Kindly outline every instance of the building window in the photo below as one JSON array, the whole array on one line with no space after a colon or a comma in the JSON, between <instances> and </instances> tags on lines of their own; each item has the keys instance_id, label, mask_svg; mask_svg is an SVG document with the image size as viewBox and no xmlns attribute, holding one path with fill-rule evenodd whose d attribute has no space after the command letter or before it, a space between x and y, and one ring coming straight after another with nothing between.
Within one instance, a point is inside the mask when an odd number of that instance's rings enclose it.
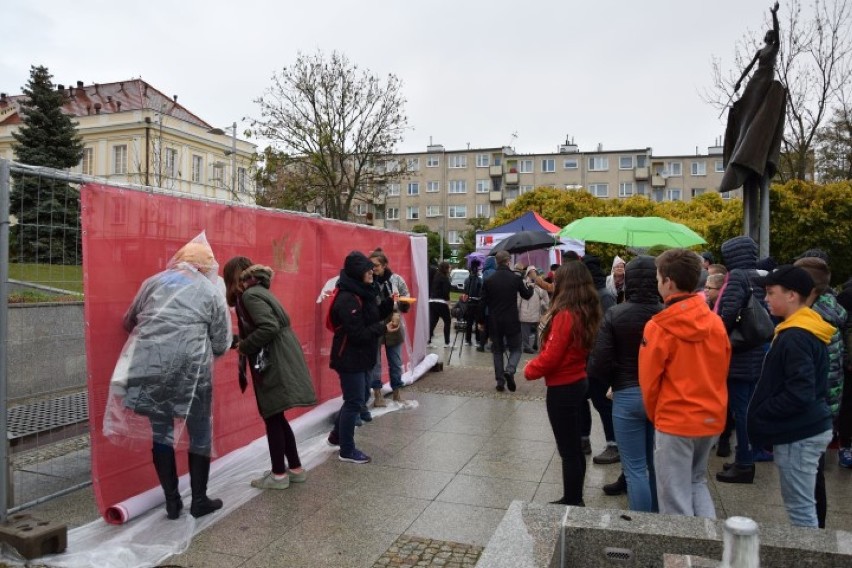
<instances>
[{"instance_id":1,"label":"building window","mask_svg":"<svg viewBox=\"0 0 852 568\"><path fill-rule=\"evenodd\" d=\"M448 193L453 194L462 194L466 193L466 180L450 180L448 187Z\"/></svg>"},{"instance_id":2,"label":"building window","mask_svg":"<svg viewBox=\"0 0 852 568\"><path fill-rule=\"evenodd\" d=\"M387 185L387 196L399 196L400 194L400 184L398 183L391 183Z\"/></svg>"},{"instance_id":3,"label":"building window","mask_svg":"<svg viewBox=\"0 0 852 568\"><path fill-rule=\"evenodd\" d=\"M248 189L247 184L247 171L245 167L240 167L237 171L237 191L241 193L247 193Z\"/></svg>"},{"instance_id":4,"label":"building window","mask_svg":"<svg viewBox=\"0 0 852 568\"><path fill-rule=\"evenodd\" d=\"M440 162L438 156L431 155L427 157L427 167L438 167Z\"/></svg>"},{"instance_id":5,"label":"building window","mask_svg":"<svg viewBox=\"0 0 852 568\"><path fill-rule=\"evenodd\" d=\"M489 167L490 163L490 156L487 154L477 154L476 159L476 167Z\"/></svg>"},{"instance_id":6,"label":"building window","mask_svg":"<svg viewBox=\"0 0 852 568\"><path fill-rule=\"evenodd\" d=\"M203 161L202 156L196 155L192 155L192 166L191 179L193 183L202 183Z\"/></svg>"},{"instance_id":7,"label":"building window","mask_svg":"<svg viewBox=\"0 0 852 568\"><path fill-rule=\"evenodd\" d=\"M692 197L696 197L704 194L706 190L705 188L693 188L691 191L691 195Z\"/></svg>"},{"instance_id":8,"label":"building window","mask_svg":"<svg viewBox=\"0 0 852 568\"><path fill-rule=\"evenodd\" d=\"M399 220L399 208L395 207L387 207L385 210L385 218L388 220Z\"/></svg>"},{"instance_id":9,"label":"building window","mask_svg":"<svg viewBox=\"0 0 852 568\"><path fill-rule=\"evenodd\" d=\"M533 185L521 185L519 188L519 195L522 195L526 193L531 192L535 189Z\"/></svg>"},{"instance_id":10,"label":"building window","mask_svg":"<svg viewBox=\"0 0 852 568\"><path fill-rule=\"evenodd\" d=\"M533 173L533 160L520 160L519 165L519 173Z\"/></svg>"},{"instance_id":11,"label":"building window","mask_svg":"<svg viewBox=\"0 0 852 568\"><path fill-rule=\"evenodd\" d=\"M448 206L448 217L452 219L455 218L467 218L467 205L456 205L454 206Z\"/></svg>"},{"instance_id":12,"label":"building window","mask_svg":"<svg viewBox=\"0 0 852 568\"><path fill-rule=\"evenodd\" d=\"M555 172L555 159L541 159L541 173L551 173Z\"/></svg>"},{"instance_id":13,"label":"building window","mask_svg":"<svg viewBox=\"0 0 852 568\"><path fill-rule=\"evenodd\" d=\"M679 188L672 188L667 190L667 201L682 201L681 189Z\"/></svg>"},{"instance_id":14,"label":"building window","mask_svg":"<svg viewBox=\"0 0 852 568\"><path fill-rule=\"evenodd\" d=\"M700 161L702 162L691 162L691 176L706 176L706 162Z\"/></svg>"},{"instance_id":15,"label":"building window","mask_svg":"<svg viewBox=\"0 0 852 568\"><path fill-rule=\"evenodd\" d=\"M419 171L420 167L420 162L419 158L409 158L407 162L407 167L408 171L414 172Z\"/></svg>"},{"instance_id":16,"label":"building window","mask_svg":"<svg viewBox=\"0 0 852 568\"><path fill-rule=\"evenodd\" d=\"M483 218L490 218L491 215L490 210L490 204L476 204L476 217Z\"/></svg>"},{"instance_id":17,"label":"building window","mask_svg":"<svg viewBox=\"0 0 852 568\"><path fill-rule=\"evenodd\" d=\"M391 159L386 161L385 166L385 171L389 173L395 173L399 171L399 161L396 159Z\"/></svg>"},{"instance_id":18,"label":"building window","mask_svg":"<svg viewBox=\"0 0 852 568\"><path fill-rule=\"evenodd\" d=\"M367 210L367 204L363 203L359 203L357 204L356 204L354 213L357 216L363 217L366 216Z\"/></svg>"},{"instance_id":19,"label":"building window","mask_svg":"<svg viewBox=\"0 0 852 568\"><path fill-rule=\"evenodd\" d=\"M716 160L715 163L715 172L718 173L724 173L725 169L723 160Z\"/></svg>"},{"instance_id":20,"label":"building window","mask_svg":"<svg viewBox=\"0 0 852 568\"><path fill-rule=\"evenodd\" d=\"M449 160L448 167L458 169L467 167L467 155L461 155L457 154L449 156Z\"/></svg>"},{"instance_id":21,"label":"building window","mask_svg":"<svg viewBox=\"0 0 852 568\"><path fill-rule=\"evenodd\" d=\"M602 183L598 184L589 184L589 191L593 196L598 197L608 197L608 184Z\"/></svg>"},{"instance_id":22,"label":"building window","mask_svg":"<svg viewBox=\"0 0 852 568\"><path fill-rule=\"evenodd\" d=\"M640 182L636 182L636 194L639 195L647 195L647 182L642 181Z\"/></svg>"},{"instance_id":23,"label":"building window","mask_svg":"<svg viewBox=\"0 0 852 568\"><path fill-rule=\"evenodd\" d=\"M589 171L607 171L609 168L609 162L608 157L598 156L600 157L590 157L588 161L588 167Z\"/></svg>"},{"instance_id":24,"label":"building window","mask_svg":"<svg viewBox=\"0 0 852 568\"><path fill-rule=\"evenodd\" d=\"M682 176L682 166L681 162L668 162L668 176Z\"/></svg>"},{"instance_id":25,"label":"building window","mask_svg":"<svg viewBox=\"0 0 852 568\"><path fill-rule=\"evenodd\" d=\"M427 208L426 216L429 217L438 217L440 214L440 206L436 205L428 205Z\"/></svg>"},{"instance_id":26,"label":"building window","mask_svg":"<svg viewBox=\"0 0 852 568\"><path fill-rule=\"evenodd\" d=\"M489 193L492 187L492 183L490 179L477 179L476 182L476 193Z\"/></svg>"},{"instance_id":27,"label":"building window","mask_svg":"<svg viewBox=\"0 0 852 568\"><path fill-rule=\"evenodd\" d=\"M463 244L460 231L452 230L447 232L447 243L456 245Z\"/></svg>"},{"instance_id":28,"label":"building window","mask_svg":"<svg viewBox=\"0 0 852 568\"><path fill-rule=\"evenodd\" d=\"M633 167L633 156L619 156L619 169L623 170L632 169Z\"/></svg>"},{"instance_id":29,"label":"building window","mask_svg":"<svg viewBox=\"0 0 852 568\"><path fill-rule=\"evenodd\" d=\"M417 206L410 206L408 207L407 208L407 219L412 220L416 220L420 218L419 213L419 207Z\"/></svg>"},{"instance_id":30,"label":"building window","mask_svg":"<svg viewBox=\"0 0 852 568\"><path fill-rule=\"evenodd\" d=\"M177 169L177 150L172 148L166 148L165 153L165 175L169 177L176 177Z\"/></svg>"},{"instance_id":31,"label":"building window","mask_svg":"<svg viewBox=\"0 0 852 568\"><path fill-rule=\"evenodd\" d=\"M647 156L643 154L639 155L636 155L636 167L646 167L647 165Z\"/></svg>"},{"instance_id":32,"label":"building window","mask_svg":"<svg viewBox=\"0 0 852 568\"><path fill-rule=\"evenodd\" d=\"M223 187L224 169L224 165L219 163L213 165L212 174L212 180L215 187Z\"/></svg>"},{"instance_id":33,"label":"building window","mask_svg":"<svg viewBox=\"0 0 852 568\"><path fill-rule=\"evenodd\" d=\"M634 184L631 182L621 182L619 185L619 197L629 197L633 195L634 191Z\"/></svg>"},{"instance_id":34,"label":"building window","mask_svg":"<svg viewBox=\"0 0 852 568\"><path fill-rule=\"evenodd\" d=\"M113 174L126 175L127 173L128 148L125 143L121 145L117 145L113 147L113 169L112 167Z\"/></svg>"},{"instance_id":35,"label":"building window","mask_svg":"<svg viewBox=\"0 0 852 568\"><path fill-rule=\"evenodd\" d=\"M427 193L435 193L440 191L440 182L438 181L428 181L427 184Z\"/></svg>"},{"instance_id":36,"label":"building window","mask_svg":"<svg viewBox=\"0 0 852 568\"><path fill-rule=\"evenodd\" d=\"M408 195L411 196L419 195L419 183L417 182L411 182L409 183L408 184Z\"/></svg>"},{"instance_id":37,"label":"building window","mask_svg":"<svg viewBox=\"0 0 852 568\"><path fill-rule=\"evenodd\" d=\"M570 170L574 169L578 169L579 165L579 160L576 158L571 158L563 160L563 169Z\"/></svg>"},{"instance_id":38,"label":"building window","mask_svg":"<svg viewBox=\"0 0 852 568\"><path fill-rule=\"evenodd\" d=\"M731 199L731 191L726 191L724 192L720 192L719 194L722 199L727 200Z\"/></svg>"},{"instance_id":39,"label":"building window","mask_svg":"<svg viewBox=\"0 0 852 568\"><path fill-rule=\"evenodd\" d=\"M81 173L84 175L93 175L94 164L93 163L93 148L89 147L84 148L82 157L81 162Z\"/></svg>"}]
</instances>

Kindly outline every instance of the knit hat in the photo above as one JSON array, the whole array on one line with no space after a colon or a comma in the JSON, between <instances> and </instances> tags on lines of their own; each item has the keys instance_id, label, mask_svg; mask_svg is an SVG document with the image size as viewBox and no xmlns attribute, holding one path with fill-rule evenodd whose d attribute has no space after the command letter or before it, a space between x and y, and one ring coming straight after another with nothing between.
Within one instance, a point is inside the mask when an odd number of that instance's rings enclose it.
<instances>
[{"instance_id":1,"label":"knit hat","mask_svg":"<svg viewBox=\"0 0 852 568\"><path fill-rule=\"evenodd\" d=\"M809 296L814 287L814 282L811 276L805 269L791 265L781 265L777 269L766 276L757 280L756 283L761 286L767 286L778 285L798 293L805 297Z\"/></svg>"},{"instance_id":2,"label":"knit hat","mask_svg":"<svg viewBox=\"0 0 852 568\"><path fill-rule=\"evenodd\" d=\"M365 255L359 251L352 251L347 256L344 263L344 272L350 277L358 281L361 281L366 273L373 271L373 264L366 255Z\"/></svg>"},{"instance_id":3,"label":"knit hat","mask_svg":"<svg viewBox=\"0 0 852 568\"><path fill-rule=\"evenodd\" d=\"M826 252L821 249L817 248L807 250L794 259L797 260L808 257L813 257L823 259L826 263L830 263L829 256Z\"/></svg>"}]
</instances>

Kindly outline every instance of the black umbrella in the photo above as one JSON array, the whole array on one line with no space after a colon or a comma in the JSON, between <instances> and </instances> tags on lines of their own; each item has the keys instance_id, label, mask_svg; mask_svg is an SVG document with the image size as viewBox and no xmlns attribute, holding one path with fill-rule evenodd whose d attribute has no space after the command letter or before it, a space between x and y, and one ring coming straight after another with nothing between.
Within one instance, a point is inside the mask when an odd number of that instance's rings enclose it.
<instances>
[{"instance_id":1,"label":"black umbrella","mask_svg":"<svg viewBox=\"0 0 852 568\"><path fill-rule=\"evenodd\" d=\"M493 256L500 251L505 251L514 254L536 250L549 248L559 244L556 238L547 232L541 231L520 231L508 237L493 247L489 252L489 256Z\"/></svg>"}]
</instances>

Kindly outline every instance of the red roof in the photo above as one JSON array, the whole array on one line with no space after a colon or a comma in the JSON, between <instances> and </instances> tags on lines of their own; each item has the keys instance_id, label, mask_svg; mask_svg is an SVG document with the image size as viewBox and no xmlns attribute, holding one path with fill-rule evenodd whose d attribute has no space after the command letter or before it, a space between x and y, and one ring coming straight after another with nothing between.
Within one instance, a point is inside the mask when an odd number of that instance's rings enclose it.
<instances>
[{"instance_id":1,"label":"red roof","mask_svg":"<svg viewBox=\"0 0 852 568\"><path fill-rule=\"evenodd\" d=\"M210 125L189 111L174 99L167 96L141 79L132 79L127 81L100 84L69 86L62 91L65 96L63 111L69 115L79 117L97 114L112 114L147 109L163 112L169 116L191 123L206 129L211 129ZM25 95L16 95L0 100L0 125L18 124L22 122L20 114L16 112L4 113L12 107L19 108L19 102Z\"/></svg>"}]
</instances>

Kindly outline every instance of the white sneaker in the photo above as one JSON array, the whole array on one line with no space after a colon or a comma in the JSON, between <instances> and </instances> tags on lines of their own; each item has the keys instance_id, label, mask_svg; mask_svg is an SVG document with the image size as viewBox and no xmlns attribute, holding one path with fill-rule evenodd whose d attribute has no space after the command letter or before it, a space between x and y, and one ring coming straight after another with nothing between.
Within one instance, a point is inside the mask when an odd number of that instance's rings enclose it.
<instances>
[{"instance_id":1,"label":"white sneaker","mask_svg":"<svg viewBox=\"0 0 852 568\"><path fill-rule=\"evenodd\" d=\"M450 344L446 344L442 347L445 349L449 349L451 346Z\"/></svg>"}]
</instances>

